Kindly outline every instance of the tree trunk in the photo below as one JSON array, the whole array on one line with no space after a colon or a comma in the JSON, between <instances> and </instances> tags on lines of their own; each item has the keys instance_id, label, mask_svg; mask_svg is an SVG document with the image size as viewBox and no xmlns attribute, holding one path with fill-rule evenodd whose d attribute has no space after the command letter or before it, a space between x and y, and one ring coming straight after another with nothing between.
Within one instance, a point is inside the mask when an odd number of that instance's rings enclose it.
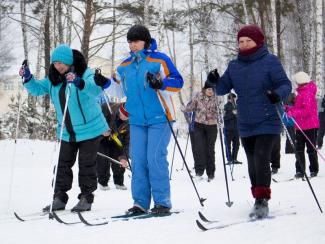
<instances>
[{"instance_id":1,"label":"tree trunk","mask_svg":"<svg viewBox=\"0 0 325 244\"><path fill-rule=\"evenodd\" d=\"M68 2L67 7L67 20L66 37L66 44L71 45L71 40L72 24L72 0L70 0L66 1Z\"/></svg>"},{"instance_id":2,"label":"tree trunk","mask_svg":"<svg viewBox=\"0 0 325 244\"><path fill-rule=\"evenodd\" d=\"M50 66L50 55L51 47L50 28L50 17L49 8L46 15L46 19L44 29L44 49L45 71L45 75L48 75L48 71ZM49 96L48 94L44 96L43 104L44 114L48 113L50 106L50 101Z\"/></svg>"},{"instance_id":3,"label":"tree trunk","mask_svg":"<svg viewBox=\"0 0 325 244\"><path fill-rule=\"evenodd\" d=\"M22 0L20 1L21 19L21 26L23 39L24 57L27 61L28 59L28 41L27 37L26 20L26 0Z\"/></svg>"},{"instance_id":4,"label":"tree trunk","mask_svg":"<svg viewBox=\"0 0 325 244\"><path fill-rule=\"evenodd\" d=\"M191 99L193 95L194 83L194 50L193 39L192 26L192 22L190 21L188 21L189 25L189 39L190 57L190 90L190 97Z\"/></svg>"},{"instance_id":5,"label":"tree trunk","mask_svg":"<svg viewBox=\"0 0 325 244\"><path fill-rule=\"evenodd\" d=\"M311 49L311 34L310 36L311 26L310 20L311 12L311 5L310 0L296 0L297 12L298 23L299 23L301 34L301 40L302 44L301 48L302 52L302 63L303 67L302 68L306 73L310 73L311 71L309 65Z\"/></svg>"},{"instance_id":6,"label":"tree trunk","mask_svg":"<svg viewBox=\"0 0 325 244\"><path fill-rule=\"evenodd\" d=\"M116 4L116 0L113 0L113 19L112 36L112 41L111 58L111 76L113 76L115 67L115 55L116 35Z\"/></svg>"},{"instance_id":7,"label":"tree trunk","mask_svg":"<svg viewBox=\"0 0 325 244\"><path fill-rule=\"evenodd\" d=\"M48 10L51 0L45 0L44 5L44 9L43 7L42 14L40 20L39 38L38 43L38 48L37 61L35 77L38 78L40 77L40 71L42 62L42 58L44 39L44 34L45 24L47 16Z\"/></svg>"},{"instance_id":8,"label":"tree trunk","mask_svg":"<svg viewBox=\"0 0 325 244\"><path fill-rule=\"evenodd\" d=\"M144 9L143 22L144 26L149 27L150 22L149 17L149 8L150 0L144 0Z\"/></svg>"},{"instance_id":9,"label":"tree trunk","mask_svg":"<svg viewBox=\"0 0 325 244\"><path fill-rule=\"evenodd\" d=\"M323 7L324 1L322 0L316 0L316 5L315 3L316 9L316 46L315 57L316 61L315 70L315 76L317 84L319 88L319 94L324 95L324 86L323 73L324 71L322 67L324 67L323 62L324 35L323 32L323 15L322 17L323 11Z\"/></svg>"},{"instance_id":10,"label":"tree trunk","mask_svg":"<svg viewBox=\"0 0 325 244\"><path fill-rule=\"evenodd\" d=\"M62 0L57 0L57 23L58 21L57 25L58 33L59 42L61 45L64 41L64 37L62 21Z\"/></svg>"},{"instance_id":11,"label":"tree trunk","mask_svg":"<svg viewBox=\"0 0 325 244\"><path fill-rule=\"evenodd\" d=\"M93 6L93 1L91 0L86 0L86 5L85 14L84 25L83 36L82 41L81 50L86 60L88 63L89 55L90 36L92 32L92 27L91 22Z\"/></svg>"},{"instance_id":12,"label":"tree trunk","mask_svg":"<svg viewBox=\"0 0 325 244\"><path fill-rule=\"evenodd\" d=\"M164 24L163 26L164 20L164 10L163 12L164 6L164 0L160 0L159 3L160 6L158 7L160 8L159 11L158 29L158 38L159 36L158 45L160 51L164 46Z\"/></svg>"},{"instance_id":13,"label":"tree trunk","mask_svg":"<svg viewBox=\"0 0 325 244\"><path fill-rule=\"evenodd\" d=\"M276 6L275 0L272 0L270 1L271 5L271 13L272 23L271 21L272 27L272 36L273 54L276 55L277 55L278 48L277 47L278 42L277 41L277 30L276 25L277 27L276 11L275 4Z\"/></svg>"},{"instance_id":14,"label":"tree trunk","mask_svg":"<svg viewBox=\"0 0 325 244\"><path fill-rule=\"evenodd\" d=\"M276 0L275 10L276 14L276 23L277 41L277 54L278 58L282 61L281 62L285 61L283 59L282 51L281 34L281 22L282 24L281 13L282 10L281 5L281 0Z\"/></svg>"},{"instance_id":15,"label":"tree trunk","mask_svg":"<svg viewBox=\"0 0 325 244\"><path fill-rule=\"evenodd\" d=\"M244 10L245 24L248 25L249 23L249 19L246 5L245 0L242 0L243 10Z\"/></svg>"}]
</instances>

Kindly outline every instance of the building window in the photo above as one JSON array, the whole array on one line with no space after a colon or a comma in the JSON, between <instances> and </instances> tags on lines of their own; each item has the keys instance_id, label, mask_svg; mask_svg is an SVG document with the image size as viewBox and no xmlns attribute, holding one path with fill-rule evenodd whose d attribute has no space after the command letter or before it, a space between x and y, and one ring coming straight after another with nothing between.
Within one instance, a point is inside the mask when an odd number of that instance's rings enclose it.
<instances>
[{"instance_id":1,"label":"building window","mask_svg":"<svg viewBox=\"0 0 325 244\"><path fill-rule=\"evenodd\" d=\"M8 91L13 91L14 89L14 85L12 81L3 81L3 90Z\"/></svg>"}]
</instances>

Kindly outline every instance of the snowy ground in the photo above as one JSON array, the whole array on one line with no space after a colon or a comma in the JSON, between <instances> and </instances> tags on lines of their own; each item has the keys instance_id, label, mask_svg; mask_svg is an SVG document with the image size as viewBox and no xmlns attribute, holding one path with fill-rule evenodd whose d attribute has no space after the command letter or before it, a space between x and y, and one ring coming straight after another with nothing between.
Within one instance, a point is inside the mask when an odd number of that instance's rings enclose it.
<instances>
[{"instance_id":1,"label":"snowy ground","mask_svg":"<svg viewBox=\"0 0 325 244\"><path fill-rule=\"evenodd\" d=\"M18 140L15 148L14 141L8 140L0 141L0 184L3 191L0 197L0 243L5 244L33 244L42 243L53 244L61 243L78 244L101 243L121 244L168 243L242 243L256 244L279 243L292 244L296 243L303 244L325 243L325 217L320 212L309 188L307 182L297 180L286 182L272 183L272 199L269 203L270 207L270 214L275 215L295 211L296 215L281 216L274 219L242 224L218 230L203 232L198 229L195 222L198 217L196 212L200 210L212 219L217 219L224 223L246 219L253 202L250 193L250 186L247 174L247 166L244 152L241 147L238 160L246 162L242 165L236 165L234 169L234 181L232 181L228 170L228 178L230 193L230 200L234 202L231 208L226 206L227 197L219 141L218 137L216 148L216 179L209 183L205 179L196 183L200 196L206 198L205 206L201 207L186 170L181 170L182 164L180 155L176 151L172 179L172 202L175 210L184 210L179 214L161 218L154 218L143 220L131 220L127 222L115 222L104 226L94 227L88 227L81 224L70 226L60 224L54 220L45 219L23 223L13 217L13 210L22 215L38 211L51 201L52 189L50 185L52 168L51 163L52 159L56 157L54 153L54 143L37 141ZM104 192L97 189L94 204L90 213L84 215L90 219L96 216L110 216L123 213L126 209L132 206L132 202L130 190L124 191L116 190L110 181L111 190ZM318 177L310 180L321 206L325 209L325 192L324 161L320 159L320 172ZM281 169L275 178L279 180L292 178L295 172L293 155L284 155L282 146ZM75 180L73 188L69 193L70 199L66 208L71 208L76 204L78 191L77 180ZM188 167L193 168L193 160L189 149L187 156ZM169 157L171 159L174 142L170 140ZM66 220L76 220L78 216L72 215L66 215ZM130 187L130 175L126 172L126 185ZM185 139L179 139L183 148L185 148ZM325 154L324 148L320 153ZM75 165L75 176L77 169Z\"/></svg>"}]
</instances>

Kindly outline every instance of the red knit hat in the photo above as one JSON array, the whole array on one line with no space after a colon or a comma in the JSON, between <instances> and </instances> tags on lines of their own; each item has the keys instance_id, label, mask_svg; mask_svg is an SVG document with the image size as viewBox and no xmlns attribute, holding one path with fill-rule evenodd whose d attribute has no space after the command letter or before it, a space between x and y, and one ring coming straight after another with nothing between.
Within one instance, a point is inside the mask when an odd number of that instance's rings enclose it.
<instances>
[{"instance_id":1,"label":"red knit hat","mask_svg":"<svg viewBox=\"0 0 325 244\"><path fill-rule=\"evenodd\" d=\"M257 47L261 47L264 43L265 37L263 33L263 32L259 26L252 24L251 25L247 25L242 27L239 31L237 35L237 39L239 42L239 38L242 37L248 37L252 39L257 45Z\"/></svg>"},{"instance_id":2,"label":"red knit hat","mask_svg":"<svg viewBox=\"0 0 325 244\"><path fill-rule=\"evenodd\" d=\"M129 115L125 108L125 103L121 103L119 109L119 113L123 114L124 116L128 118Z\"/></svg>"}]
</instances>

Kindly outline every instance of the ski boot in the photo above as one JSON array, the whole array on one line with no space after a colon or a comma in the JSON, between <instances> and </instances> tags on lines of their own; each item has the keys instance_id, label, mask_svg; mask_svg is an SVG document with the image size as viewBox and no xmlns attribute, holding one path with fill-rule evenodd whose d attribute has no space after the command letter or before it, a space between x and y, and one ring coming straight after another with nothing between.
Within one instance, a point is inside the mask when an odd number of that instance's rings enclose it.
<instances>
[{"instance_id":1,"label":"ski boot","mask_svg":"<svg viewBox=\"0 0 325 244\"><path fill-rule=\"evenodd\" d=\"M160 205L156 204L158 205L153 206L155 207L151 209L151 213L157 215L163 215L170 214L170 208Z\"/></svg>"},{"instance_id":2,"label":"ski boot","mask_svg":"<svg viewBox=\"0 0 325 244\"><path fill-rule=\"evenodd\" d=\"M79 201L71 210L71 212L77 212L90 211L91 209L91 207L92 203L89 203L86 198L87 197L82 196Z\"/></svg>"},{"instance_id":3,"label":"ski boot","mask_svg":"<svg viewBox=\"0 0 325 244\"><path fill-rule=\"evenodd\" d=\"M261 198L263 199L256 199L255 202L252 212L249 215L250 218L254 218L261 219L267 217L269 212L268 203L268 199Z\"/></svg>"},{"instance_id":4,"label":"ski boot","mask_svg":"<svg viewBox=\"0 0 325 244\"><path fill-rule=\"evenodd\" d=\"M52 211L66 210L65 209L66 203L61 200L61 199L57 197L53 199L52 206ZM51 209L51 205L48 205L41 210L45 213L49 213Z\"/></svg>"}]
</instances>

